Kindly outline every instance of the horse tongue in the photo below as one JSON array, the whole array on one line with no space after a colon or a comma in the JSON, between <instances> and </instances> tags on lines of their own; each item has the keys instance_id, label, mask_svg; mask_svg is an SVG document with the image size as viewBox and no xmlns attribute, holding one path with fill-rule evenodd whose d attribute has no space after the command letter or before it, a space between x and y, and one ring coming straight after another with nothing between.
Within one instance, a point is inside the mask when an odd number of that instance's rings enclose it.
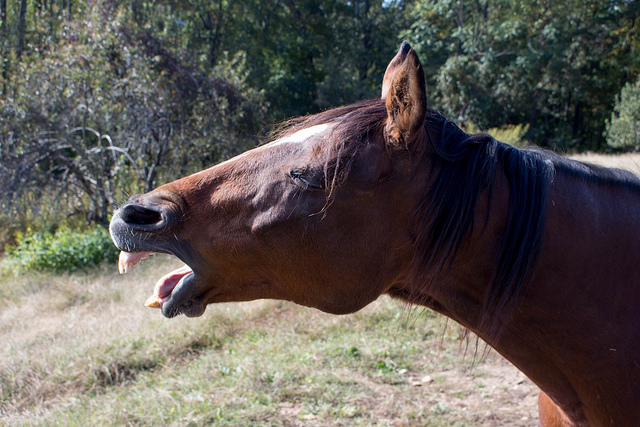
<instances>
[{"instance_id":1,"label":"horse tongue","mask_svg":"<svg viewBox=\"0 0 640 427\"><path fill-rule=\"evenodd\" d=\"M164 276L156 283L154 291L154 295L161 299L168 297L179 282L184 277L192 272L192 269L186 265L169 273Z\"/></svg>"}]
</instances>

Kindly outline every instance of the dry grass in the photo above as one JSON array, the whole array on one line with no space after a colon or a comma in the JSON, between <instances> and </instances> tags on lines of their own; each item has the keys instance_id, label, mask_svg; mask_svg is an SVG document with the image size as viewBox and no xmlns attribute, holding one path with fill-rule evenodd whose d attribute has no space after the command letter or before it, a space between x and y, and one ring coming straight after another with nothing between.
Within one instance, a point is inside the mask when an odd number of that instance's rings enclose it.
<instances>
[{"instance_id":1,"label":"dry grass","mask_svg":"<svg viewBox=\"0 0 640 427\"><path fill-rule=\"evenodd\" d=\"M631 153L623 155L609 155L593 153L586 153L582 154L571 156L571 157L577 160L597 164L604 166L630 170L636 174L640 175L640 153Z\"/></svg>"},{"instance_id":2,"label":"dry grass","mask_svg":"<svg viewBox=\"0 0 640 427\"><path fill-rule=\"evenodd\" d=\"M462 341L457 327L429 311L413 310L385 297L358 313L347 316L333 316L291 304L269 301L211 306L201 319L164 319L158 311L141 307L160 273L178 265L177 261L164 256L145 261L131 275L119 276L114 266L71 275L53 276L41 274L2 277L0 319L0 424L13 425L324 425L419 425L528 426L537 424L536 389L522 374L493 352L481 361L476 355L476 343ZM639 170L640 156L633 155L616 158L588 155L579 157L587 161Z\"/></svg>"},{"instance_id":3,"label":"dry grass","mask_svg":"<svg viewBox=\"0 0 640 427\"><path fill-rule=\"evenodd\" d=\"M141 307L159 272L177 265L176 260L159 256L141 264L133 275L119 276L111 266L88 273L62 276L32 275L5 279L0 290L6 298L0 314L0 330L3 345L0 349L0 423L14 425L293 425L535 425L535 389L523 375L493 353L482 362L473 357L476 343L461 344L458 327L427 311L412 311L400 303L384 297L361 312L348 316L334 316L288 303L269 301L211 306L201 319L164 319L158 311Z\"/></svg>"}]
</instances>

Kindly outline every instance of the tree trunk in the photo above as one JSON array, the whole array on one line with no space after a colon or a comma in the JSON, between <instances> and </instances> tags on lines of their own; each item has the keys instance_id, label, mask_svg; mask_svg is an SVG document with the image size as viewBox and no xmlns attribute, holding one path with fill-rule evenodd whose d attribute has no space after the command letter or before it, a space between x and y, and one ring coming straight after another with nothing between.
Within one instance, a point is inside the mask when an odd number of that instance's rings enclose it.
<instances>
[{"instance_id":1,"label":"tree trunk","mask_svg":"<svg viewBox=\"0 0 640 427\"><path fill-rule=\"evenodd\" d=\"M0 36L1 34L3 40L5 39L6 31L6 13L7 7L6 0L0 0Z\"/></svg>"},{"instance_id":2,"label":"tree trunk","mask_svg":"<svg viewBox=\"0 0 640 427\"><path fill-rule=\"evenodd\" d=\"M26 28L26 22L27 0L21 0L21 4L20 8L18 24L17 29L18 34L18 38L16 50L16 54L18 58L21 58L22 53L24 49L24 43Z\"/></svg>"},{"instance_id":3,"label":"tree trunk","mask_svg":"<svg viewBox=\"0 0 640 427\"><path fill-rule=\"evenodd\" d=\"M8 57L7 53L8 49L6 24L7 10L7 4L6 0L0 0L0 63L2 78L3 83L0 89L0 94L5 95L7 91L7 79Z\"/></svg>"}]
</instances>

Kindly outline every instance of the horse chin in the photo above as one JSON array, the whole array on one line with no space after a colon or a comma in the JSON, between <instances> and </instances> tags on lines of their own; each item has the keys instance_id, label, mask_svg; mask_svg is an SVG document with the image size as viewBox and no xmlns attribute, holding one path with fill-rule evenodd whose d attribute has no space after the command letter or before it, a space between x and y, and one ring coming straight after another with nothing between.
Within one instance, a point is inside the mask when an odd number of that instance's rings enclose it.
<instances>
[{"instance_id":1,"label":"horse chin","mask_svg":"<svg viewBox=\"0 0 640 427\"><path fill-rule=\"evenodd\" d=\"M206 306L201 299L194 297L194 290L197 289L195 276L193 272L182 278L167 298L162 302L162 312L165 317L172 318L180 314L183 314L188 317L199 317L204 313Z\"/></svg>"}]
</instances>

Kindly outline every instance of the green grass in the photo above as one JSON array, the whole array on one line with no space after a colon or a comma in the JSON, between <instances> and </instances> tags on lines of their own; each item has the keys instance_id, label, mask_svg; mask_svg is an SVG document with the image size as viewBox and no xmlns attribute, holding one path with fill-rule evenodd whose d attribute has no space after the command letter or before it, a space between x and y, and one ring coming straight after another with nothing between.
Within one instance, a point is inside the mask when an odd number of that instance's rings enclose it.
<instances>
[{"instance_id":1,"label":"green grass","mask_svg":"<svg viewBox=\"0 0 640 427\"><path fill-rule=\"evenodd\" d=\"M284 302L267 301L209 306L204 316L196 319L164 319L158 311L141 306L161 271L179 265L174 259L160 256L145 261L130 275L118 276L115 266L106 266L83 273L52 275L41 273L3 276L0 291L3 303L0 313L0 424L19 425L334 425L535 425L535 389L522 375L493 353L481 361L474 359L475 340L466 345L457 326L427 310L411 308L385 297L358 313L346 316L334 316Z\"/></svg>"}]
</instances>

